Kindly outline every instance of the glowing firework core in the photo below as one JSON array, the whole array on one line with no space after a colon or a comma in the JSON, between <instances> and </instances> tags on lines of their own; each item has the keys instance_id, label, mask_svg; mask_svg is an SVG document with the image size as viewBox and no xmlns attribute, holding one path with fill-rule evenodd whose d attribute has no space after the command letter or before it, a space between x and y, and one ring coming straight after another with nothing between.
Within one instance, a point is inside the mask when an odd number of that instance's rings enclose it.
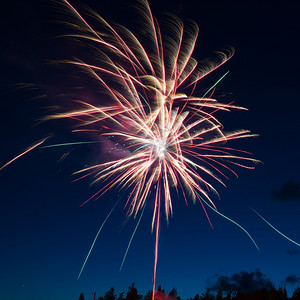
<instances>
[{"instance_id":1,"label":"glowing firework core","mask_svg":"<svg viewBox=\"0 0 300 300\"><path fill-rule=\"evenodd\" d=\"M157 141L156 146L156 156L162 159L163 158L165 158L166 153L167 149L166 147L166 143L164 139L161 139Z\"/></svg>"}]
</instances>

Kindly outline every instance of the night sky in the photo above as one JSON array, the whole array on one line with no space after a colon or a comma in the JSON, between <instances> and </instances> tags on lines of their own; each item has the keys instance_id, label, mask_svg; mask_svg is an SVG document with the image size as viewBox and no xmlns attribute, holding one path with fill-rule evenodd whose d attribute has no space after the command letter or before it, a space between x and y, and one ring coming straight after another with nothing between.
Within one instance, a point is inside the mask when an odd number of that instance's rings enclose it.
<instances>
[{"instance_id":1,"label":"night sky","mask_svg":"<svg viewBox=\"0 0 300 300\"><path fill-rule=\"evenodd\" d=\"M283 238L256 215L250 208L254 208L280 231L300 243L299 108L299 25L297 8L286 1L270 4L266 1L236 1L157 0L150 1L154 14L167 10L179 15L183 20L192 19L198 23L200 31L194 57L200 59L228 46L233 46L236 52L233 58L220 69L219 74L231 71L218 87L215 95L223 102L234 100L236 105L247 107L249 111L225 113L219 116L227 130L248 129L260 137L237 141L232 145L251 152L261 162L254 171L238 169L239 178L232 177L226 182L227 188L216 185L221 197L214 199L218 210L247 229L259 246L259 252L241 229L209 210L213 231L199 203L186 205L181 197L174 196L174 215L168 225L163 220L160 232L157 281L167 291L175 287L182 299L204 292L206 288L213 287L220 275L230 278L235 273L260 271L277 286L284 283L290 292L300 284L300 248ZM155 235L151 233L152 206L148 204L121 273L119 269L126 247L137 221L132 218L127 219L122 204L118 206L104 227L80 279L76 280L88 250L98 229L117 199L125 197L122 191L114 190L96 201L80 207L97 189L88 179L72 183L72 173L86 164L95 162L99 153L96 145L38 149L21 158L0 172L0 299L15 299L77 299L82 291L87 299L93 299L93 291L100 297L113 285L118 293L124 291L133 281L141 295L152 289ZM84 55L83 50L62 38L53 38L65 33L66 26L57 21L63 18L56 2L40 1L16 1L1 6L1 127L0 167L27 147L52 131L59 136L53 143L68 140L67 131L58 124L38 123L39 117L48 114L47 109L71 90L70 75L68 69L50 62ZM97 1L87 0L82 2L109 20L130 26L134 14L128 1L112 0ZM79 97L88 94L93 98L97 94L88 82L85 91L79 90ZM207 87L216 77L212 76L203 83ZM69 154L64 160L60 159L65 152ZM70 2L76 6L78 0Z\"/></svg>"}]
</instances>

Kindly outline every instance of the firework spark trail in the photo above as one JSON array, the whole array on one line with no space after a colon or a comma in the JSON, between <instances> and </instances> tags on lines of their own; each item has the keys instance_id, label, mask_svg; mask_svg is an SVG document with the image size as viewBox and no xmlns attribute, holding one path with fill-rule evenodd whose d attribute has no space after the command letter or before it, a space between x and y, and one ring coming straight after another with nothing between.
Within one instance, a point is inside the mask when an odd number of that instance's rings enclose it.
<instances>
[{"instance_id":1,"label":"firework spark trail","mask_svg":"<svg viewBox=\"0 0 300 300\"><path fill-rule=\"evenodd\" d=\"M290 238L281 232L270 223L257 212L257 211L250 207L250 209L254 212L266 223L273 229L283 237L296 245L300 247L300 244Z\"/></svg>"},{"instance_id":2,"label":"firework spark trail","mask_svg":"<svg viewBox=\"0 0 300 300\"><path fill-rule=\"evenodd\" d=\"M74 142L64 143L48 145L39 147L39 149L44 149L58 147L74 145L92 144L96 143L100 143L100 141L94 141L86 142L82 142L78 141L80 142Z\"/></svg>"},{"instance_id":3,"label":"firework spark trail","mask_svg":"<svg viewBox=\"0 0 300 300\"><path fill-rule=\"evenodd\" d=\"M114 205L113 207L101 225L97 233L89 250L84 262L77 278L78 281L80 277L88 259L96 242L96 241L106 222L109 218L112 213L117 205L119 201L119 199Z\"/></svg>"},{"instance_id":4,"label":"firework spark trail","mask_svg":"<svg viewBox=\"0 0 300 300\"><path fill-rule=\"evenodd\" d=\"M18 155L9 161L0 168L0 171L9 165L13 162L29 152L43 144L49 137L47 137L43 139L34 144Z\"/></svg>"},{"instance_id":5,"label":"firework spark trail","mask_svg":"<svg viewBox=\"0 0 300 300\"><path fill-rule=\"evenodd\" d=\"M120 272L122 270L124 263L128 253L130 247L133 239L138 227L139 227L140 222L143 216L146 205L144 205L144 206L141 213L135 228L130 239L124 255L120 268Z\"/></svg>"},{"instance_id":6,"label":"firework spark trail","mask_svg":"<svg viewBox=\"0 0 300 300\"><path fill-rule=\"evenodd\" d=\"M216 213L232 223L238 227L243 230L250 239L254 245L257 249L259 252L259 248L254 240L247 230L238 223L233 220L230 218L221 213L212 206L207 202L203 199L201 199L208 207ZM200 195L199 196L200 198Z\"/></svg>"}]
</instances>

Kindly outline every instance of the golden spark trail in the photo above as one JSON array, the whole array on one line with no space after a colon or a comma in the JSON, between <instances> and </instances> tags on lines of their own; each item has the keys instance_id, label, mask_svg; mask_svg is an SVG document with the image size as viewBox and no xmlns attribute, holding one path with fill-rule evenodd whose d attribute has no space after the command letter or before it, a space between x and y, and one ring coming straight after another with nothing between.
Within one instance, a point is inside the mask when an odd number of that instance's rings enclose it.
<instances>
[{"instance_id":1,"label":"golden spark trail","mask_svg":"<svg viewBox=\"0 0 300 300\"><path fill-rule=\"evenodd\" d=\"M48 138L47 136L46 138L45 138L31 146L31 147L28 148L17 156L12 159L1 167L0 170L0 171L6 167L19 158L28 153L34 149L38 147L45 142Z\"/></svg>"}]
</instances>

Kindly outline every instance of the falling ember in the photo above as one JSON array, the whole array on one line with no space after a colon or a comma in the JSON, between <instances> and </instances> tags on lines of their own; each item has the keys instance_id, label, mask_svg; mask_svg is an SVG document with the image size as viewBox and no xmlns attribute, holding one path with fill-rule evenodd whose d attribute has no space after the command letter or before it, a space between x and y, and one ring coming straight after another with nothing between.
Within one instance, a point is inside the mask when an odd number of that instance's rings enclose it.
<instances>
[{"instance_id":1,"label":"falling ember","mask_svg":"<svg viewBox=\"0 0 300 300\"><path fill-rule=\"evenodd\" d=\"M173 212L171 189L181 192L186 202L191 198L194 202L199 201L209 219L204 207L206 205L218 213L210 196L211 192L218 194L212 183L218 182L224 185L223 178L227 179L230 173L237 175L231 167L237 166L252 169L257 161L250 157L248 152L227 147L227 141L255 136L245 129L233 132L225 132L222 124L216 117L217 112L245 109L231 104L223 104L212 98L213 91L219 80L201 97L196 95L198 82L229 60L233 54L233 49L217 54L216 59L200 64L192 57L198 34L198 26L194 23L190 23L190 28L186 29L181 20L171 15L162 24L154 17L146 0L138 0L138 8L143 21L143 31L142 38L122 26L116 25L112 26L96 13L89 10L89 15L97 21L100 29L93 29L86 19L67 1L63 1L64 6L72 16L74 33L69 35L83 41L93 52L95 64L83 60L63 61L84 70L102 89L109 98L109 105L92 103L87 100L75 101L77 109L70 111L64 106L58 114L47 116L47 120L70 118L76 123L76 130L83 133L96 132L104 138L112 138L122 142L126 150L121 157L101 163L89 166L76 172L79 177L93 176L95 183L101 184L100 189L87 201L99 198L110 189L120 186L131 191L126 207L129 215L136 217L138 213L142 213L150 193L154 200L152 222L152 229L156 235L153 284L153 298L154 298L159 236L162 208L167 220ZM93 243L92 248L102 227L102 225ZM33 146L38 147L43 141Z\"/></svg>"}]
</instances>

